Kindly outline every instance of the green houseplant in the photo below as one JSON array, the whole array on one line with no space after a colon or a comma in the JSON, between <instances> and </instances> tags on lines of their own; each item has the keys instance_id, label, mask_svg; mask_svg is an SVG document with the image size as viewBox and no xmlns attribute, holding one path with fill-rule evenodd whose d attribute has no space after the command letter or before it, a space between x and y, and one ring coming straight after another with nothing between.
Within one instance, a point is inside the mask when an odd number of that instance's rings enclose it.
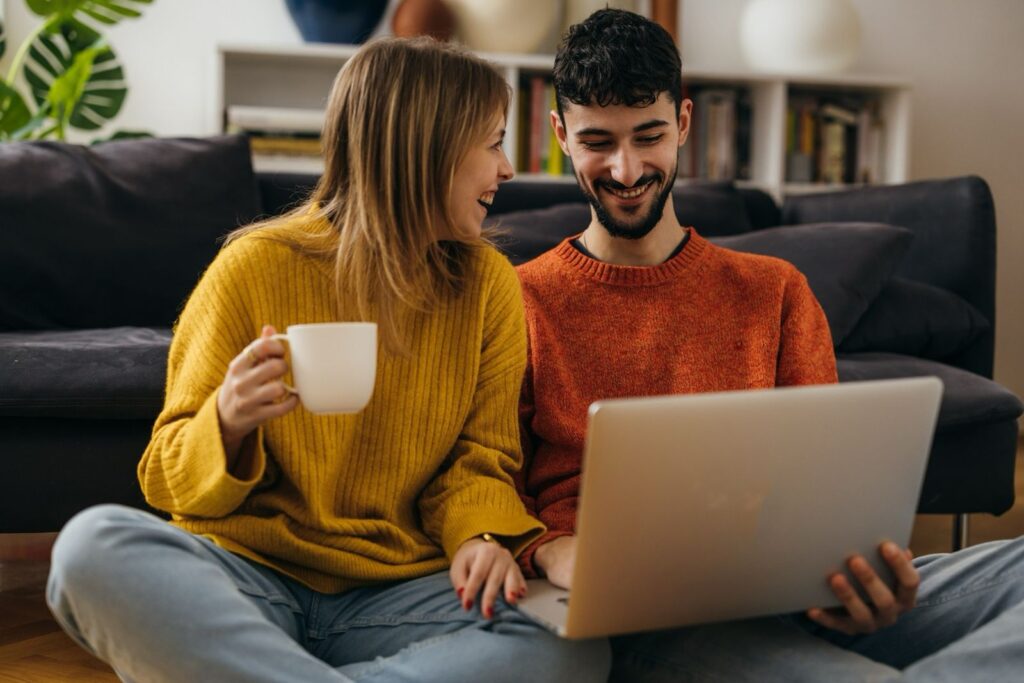
<instances>
[{"instance_id":1,"label":"green houseplant","mask_svg":"<svg viewBox=\"0 0 1024 683\"><path fill-rule=\"evenodd\" d=\"M115 117L122 108L127 92L122 65L99 29L141 16L141 6L150 4L154 0L25 0L29 9L44 20L21 44L6 75L0 73L0 141L52 138L64 140L69 128L89 131L98 129ZM29 96L22 96L14 82L20 72L28 86ZM0 58L6 49L4 26L0 20ZM113 137L133 137L145 134L120 132Z\"/></svg>"}]
</instances>

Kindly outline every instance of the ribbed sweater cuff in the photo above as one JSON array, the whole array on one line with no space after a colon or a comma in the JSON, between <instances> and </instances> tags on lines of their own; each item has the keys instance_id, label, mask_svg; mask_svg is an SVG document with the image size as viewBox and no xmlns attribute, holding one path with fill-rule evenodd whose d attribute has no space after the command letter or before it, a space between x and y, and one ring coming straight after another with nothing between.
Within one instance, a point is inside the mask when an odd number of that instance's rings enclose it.
<instances>
[{"instance_id":1,"label":"ribbed sweater cuff","mask_svg":"<svg viewBox=\"0 0 1024 683\"><path fill-rule=\"evenodd\" d=\"M539 578L542 576L539 571L534 562L535 553L539 547L556 539L563 536L572 536L574 532L566 531L548 531L527 546L518 556L517 560L525 578Z\"/></svg>"},{"instance_id":2,"label":"ribbed sweater cuff","mask_svg":"<svg viewBox=\"0 0 1024 683\"><path fill-rule=\"evenodd\" d=\"M486 532L501 538L503 543L514 556L518 554L546 531L541 522L524 511L520 514L501 513L492 506L482 509L464 508L457 513L449 516L444 525L442 544L449 560L453 558L460 546L467 541ZM517 496L514 503L520 503Z\"/></svg>"},{"instance_id":3,"label":"ribbed sweater cuff","mask_svg":"<svg viewBox=\"0 0 1024 683\"><path fill-rule=\"evenodd\" d=\"M174 488L183 492L193 492L197 499L189 506L195 515L207 517L220 517L230 513L241 504L253 488L263 478L266 462L266 456L259 431L254 438L248 439L239 454L235 470L252 474L244 480L234 476L226 467L226 456L218 417L216 391L205 402L187 427L188 431L181 452L185 462L178 471L185 475L187 480Z\"/></svg>"}]
</instances>

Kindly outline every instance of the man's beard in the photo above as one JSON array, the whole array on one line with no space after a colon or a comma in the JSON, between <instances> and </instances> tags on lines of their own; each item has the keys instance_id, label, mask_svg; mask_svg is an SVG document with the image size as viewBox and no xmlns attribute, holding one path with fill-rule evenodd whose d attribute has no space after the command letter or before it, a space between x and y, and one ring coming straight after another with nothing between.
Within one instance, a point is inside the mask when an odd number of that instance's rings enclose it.
<instances>
[{"instance_id":1,"label":"man's beard","mask_svg":"<svg viewBox=\"0 0 1024 683\"><path fill-rule=\"evenodd\" d=\"M634 240L641 239L651 232L662 217L665 205L673 187L678 168L674 166L670 182L665 182L663 187L651 205L649 212L638 221L628 223L615 219L596 196L589 191L577 173L577 181L584 195L593 208L599 222L612 237ZM594 182L595 191L605 187L622 191L629 188L613 180L599 180ZM665 181L661 174L651 174L640 177L633 186L634 187L650 182L656 183Z\"/></svg>"}]
</instances>

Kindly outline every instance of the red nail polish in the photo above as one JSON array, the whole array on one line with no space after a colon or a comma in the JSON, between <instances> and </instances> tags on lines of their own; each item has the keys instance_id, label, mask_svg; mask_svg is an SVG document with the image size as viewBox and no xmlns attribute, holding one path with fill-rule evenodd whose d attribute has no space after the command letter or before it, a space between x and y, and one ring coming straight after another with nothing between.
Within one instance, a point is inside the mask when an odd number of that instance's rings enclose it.
<instances>
[{"instance_id":1,"label":"red nail polish","mask_svg":"<svg viewBox=\"0 0 1024 683\"><path fill-rule=\"evenodd\" d=\"M486 618L490 619L493 618L493 608L489 607L484 610L484 614Z\"/></svg>"},{"instance_id":2,"label":"red nail polish","mask_svg":"<svg viewBox=\"0 0 1024 683\"><path fill-rule=\"evenodd\" d=\"M465 608L467 611L472 609L474 603L473 599L469 599L465 604Z\"/></svg>"},{"instance_id":3,"label":"red nail polish","mask_svg":"<svg viewBox=\"0 0 1024 683\"><path fill-rule=\"evenodd\" d=\"M459 587L456 592L457 592L457 596L461 599L462 596L465 589L464 587Z\"/></svg>"}]
</instances>

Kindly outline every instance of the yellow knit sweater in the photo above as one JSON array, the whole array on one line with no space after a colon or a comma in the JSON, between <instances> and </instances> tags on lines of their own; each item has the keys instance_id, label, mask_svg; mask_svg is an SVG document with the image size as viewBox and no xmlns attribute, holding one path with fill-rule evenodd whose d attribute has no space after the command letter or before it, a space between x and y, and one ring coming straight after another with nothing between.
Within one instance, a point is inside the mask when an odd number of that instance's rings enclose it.
<instances>
[{"instance_id":1,"label":"yellow knit sweater","mask_svg":"<svg viewBox=\"0 0 1024 683\"><path fill-rule=\"evenodd\" d=\"M280 331L293 324L338 320L331 264L302 256L288 246L252 232L223 249L199 282L177 324L169 356L165 403L137 472L148 503L171 514L173 525L206 536L227 549L274 568L322 592L337 592L372 583L413 578L443 570L461 543L486 531L500 536L516 554L544 530L524 509L510 477L522 465L517 422L517 402L526 360L524 317L517 278L509 262L491 247L474 248L465 291L429 314L408 314L399 322L413 350L409 358L380 353L373 398L361 414L318 417L301 408L264 424L248 439L232 471L227 472L215 398L230 361L270 323ZM342 320L357 320L353 306L342 305Z\"/></svg>"}]
</instances>

